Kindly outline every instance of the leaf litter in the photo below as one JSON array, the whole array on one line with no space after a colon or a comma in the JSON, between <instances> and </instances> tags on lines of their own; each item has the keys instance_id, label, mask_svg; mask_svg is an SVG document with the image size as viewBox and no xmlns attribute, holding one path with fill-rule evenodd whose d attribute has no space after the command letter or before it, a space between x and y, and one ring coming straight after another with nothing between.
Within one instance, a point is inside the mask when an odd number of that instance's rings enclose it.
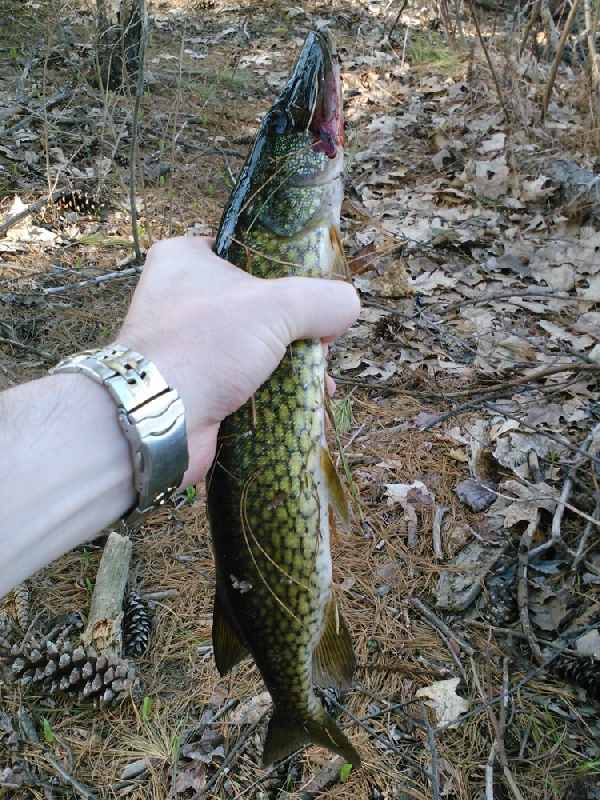
<instances>
[{"instance_id":1,"label":"leaf litter","mask_svg":"<svg viewBox=\"0 0 600 800\"><path fill-rule=\"evenodd\" d=\"M326 27L335 34L342 59L349 163L342 238L364 304L360 320L331 350L330 367L346 406L339 436L362 508L351 535L334 534L334 582L355 642L359 668L351 695L329 701L363 755L364 767L331 782L327 757L315 747L268 771L259 763L268 701L254 666L244 662L228 680L219 679L211 659L210 638L213 568L201 490L152 516L135 535L132 585L159 594L148 651L138 661L143 693L154 700L148 716L136 697L112 711L66 706L62 698L1 686L0 789L41 796L48 781L70 784L43 756L49 746L27 735L21 712L28 711L40 734L47 719L57 760L98 797L301 797L310 781L312 796L368 798L598 798L599 714L598 381L600 357L600 238L595 180L599 143L584 62L562 63L545 118L539 114L551 64L537 44L516 52L528 17L475 7L510 115L503 113L484 54L475 42L470 7L459 5L438 18L430 7L348 2L279 7L277 16L261 5L205 3L200 14L190 4L156 3L152 8L140 157L145 186L136 203L147 235L212 231L259 120L288 73L293 54L310 28ZM18 20L14 37L1 52L0 155L0 386L36 377L61 356L115 337L134 283L127 174L131 104L125 97L102 97L89 78L89 12L75 0L61 8L60 26L36 3L4 4L0 16ZM102 543L92 543L65 556L27 582L31 615L85 613ZM10 595L2 607L0 635L12 643L26 635ZM91 214L48 201L48 185L53 196L86 191L99 205ZM419 706L437 691L444 712Z\"/></svg>"}]
</instances>

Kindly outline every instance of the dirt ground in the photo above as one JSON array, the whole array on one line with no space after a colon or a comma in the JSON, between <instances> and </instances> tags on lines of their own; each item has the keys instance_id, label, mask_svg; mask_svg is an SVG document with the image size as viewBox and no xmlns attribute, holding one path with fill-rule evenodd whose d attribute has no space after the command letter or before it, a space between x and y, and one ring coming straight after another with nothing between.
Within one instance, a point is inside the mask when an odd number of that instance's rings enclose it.
<instances>
[{"instance_id":1,"label":"dirt ground","mask_svg":"<svg viewBox=\"0 0 600 800\"><path fill-rule=\"evenodd\" d=\"M342 228L345 249L365 306L359 322L331 351L330 369L338 384L335 415L340 445L357 500L351 535L337 529L333 538L334 584L355 644L358 666L354 689L337 703L340 723L362 755L361 769L327 778L332 756L313 746L272 770L260 765L268 699L255 665L246 661L221 680L212 661L211 626L214 571L202 486L160 509L135 531L129 585L151 598L151 630L148 650L135 660L139 687L119 706L102 708L8 680L0 682L0 797L263 798L457 798L461 800L583 800L600 797L599 649L573 655L579 670L557 669L556 647L574 649L574 633L597 633L600 551L597 546L598 305L596 208L567 202L548 178L547 159L567 159L593 175L600 157L596 103L585 61L573 56L561 61L545 118L541 109L553 64L543 32L535 28L519 56L528 16L515 7L476 10L494 73L476 35L470 5L431 7L351 0L303 3L154 2L139 123L138 222L142 246L171 235L213 233L262 115L281 88L307 31L324 26L335 35L341 58L348 143L347 193ZM129 197L133 97L100 92L93 81L91 9L83 2L0 2L0 389L39 377L64 355L114 339L137 279ZM65 555L0 604L0 636L18 646L30 625L42 635L57 617L76 612L85 619L105 537ZM489 480L494 506L465 501L455 490L468 477ZM65 202L43 203L52 193L86 192L94 202L74 210ZM17 225L1 227L19 207L43 201ZM37 743L23 725L23 711L37 733Z\"/></svg>"}]
</instances>

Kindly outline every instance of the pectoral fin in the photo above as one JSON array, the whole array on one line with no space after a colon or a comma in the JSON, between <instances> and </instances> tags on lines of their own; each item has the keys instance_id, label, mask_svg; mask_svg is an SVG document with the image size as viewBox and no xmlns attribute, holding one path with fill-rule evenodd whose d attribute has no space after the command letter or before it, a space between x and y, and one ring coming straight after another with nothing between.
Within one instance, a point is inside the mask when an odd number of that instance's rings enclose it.
<instances>
[{"instance_id":1,"label":"pectoral fin","mask_svg":"<svg viewBox=\"0 0 600 800\"><path fill-rule=\"evenodd\" d=\"M237 663L250 654L247 648L242 642L225 617L218 595L216 595L214 600L212 635L215 663L221 676L226 675Z\"/></svg>"},{"instance_id":2,"label":"pectoral fin","mask_svg":"<svg viewBox=\"0 0 600 800\"><path fill-rule=\"evenodd\" d=\"M351 271L343 251L343 247L341 241L338 227L332 224L329 229L329 235L333 253L331 277L347 279L351 277Z\"/></svg>"},{"instance_id":3,"label":"pectoral fin","mask_svg":"<svg viewBox=\"0 0 600 800\"><path fill-rule=\"evenodd\" d=\"M356 662L348 626L339 611L333 598L330 599L325 609L323 630L321 639L313 653L313 678L315 683L322 686L345 689L350 687L355 668Z\"/></svg>"},{"instance_id":4,"label":"pectoral fin","mask_svg":"<svg viewBox=\"0 0 600 800\"><path fill-rule=\"evenodd\" d=\"M338 515L346 532L350 533L350 512L346 493L342 485L340 478L327 450L323 447L321 451L321 461L327 493L329 501Z\"/></svg>"}]
</instances>

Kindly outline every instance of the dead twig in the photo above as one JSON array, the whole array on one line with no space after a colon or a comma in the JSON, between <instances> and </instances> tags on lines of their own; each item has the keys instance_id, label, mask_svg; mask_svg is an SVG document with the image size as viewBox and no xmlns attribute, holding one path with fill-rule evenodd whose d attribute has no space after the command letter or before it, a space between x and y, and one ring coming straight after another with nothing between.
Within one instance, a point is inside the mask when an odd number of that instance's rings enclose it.
<instances>
[{"instance_id":1,"label":"dead twig","mask_svg":"<svg viewBox=\"0 0 600 800\"><path fill-rule=\"evenodd\" d=\"M497 94L498 100L501 106L507 122L510 122L509 114L493 63L491 58L480 28L476 12L474 7L473 0L468 0L468 3L476 30L478 38L480 43L490 70Z\"/></svg>"},{"instance_id":2,"label":"dead twig","mask_svg":"<svg viewBox=\"0 0 600 800\"><path fill-rule=\"evenodd\" d=\"M596 51L595 43L596 39L595 20L592 19L591 6L590 0L584 0L584 11L588 51L588 57L593 96L595 100L593 107L595 117L597 118L600 112L600 72L598 55Z\"/></svg>"},{"instance_id":3,"label":"dead twig","mask_svg":"<svg viewBox=\"0 0 600 800\"><path fill-rule=\"evenodd\" d=\"M67 190L57 190L49 196L43 197L31 204L26 208L16 214L11 216L6 220L0 224L0 236L29 216L36 213L48 204L56 202Z\"/></svg>"},{"instance_id":4,"label":"dead twig","mask_svg":"<svg viewBox=\"0 0 600 800\"><path fill-rule=\"evenodd\" d=\"M522 56L528 39L532 29L536 22L539 16L542 0L536 0L530 12L530 17L524 32L519 50L518 56L519 60Z\"/></svg>"},{"instance_id":5,"label":"dead twig","mask_svg":"<svg viewBox=\"0 0 600 800\"><path fill-rule=\"evenodd\" d=\"M548 431L527 423L523 420L513 416L506 412L506 409L499 408L491 403L487 403L486 408L502 415L509 419L515 419L523 429L528 430L545 437L560 444L567 450L574 453L578 453L589 458L592 464L600 465L600 456L590 454L572 443L567 437ZM588 521L593 518L583 512L566 503L567 508L575 512ZM596 524L595 520L592 521Z\"/></svg>"},{"instance_id":6,"label":"dead twig","mask_svg":"<svg viewBox=\"0 0 600 800\"><path fill-rule=\"evenodd\" d=\"M85 647L93 645L98 652L103 652L110 656L114 654L121 656L122 646L123 597L128 576L133 544L129 538L113 531L109 536L99 566L89 611L87 626L80 638Z\"/></svg>"},{"instance_id":7,"label":"dead twig","mask_svg":"<svg viewBox=\"0 0 600 800\"><path fill-rule=\"evenodd\" d=\"M146 48L148 39L148 20L146 0L140 0L139 7L141 22L141 29L139 53L139 67L132 123L130 157L130 199L132 232L138 264L142 262L142 255L139 236L136 201L137 189L137 162L140 106L143 93L144 81L144 69Z\"/></svg>"},{"instance_id":8,"label":"dead twig","mask_svg":"<svg viewBox=\"0 0 600 800\"><path fill-rule=\"evenodd\" d=\"M128 269L103 274L94 278L87 279L74 283L61 286L45 288L41 290L44 295L56 295L71 290L98 284L112 280L138 274L142 271L140 267L126 268Z\"/></svg>"},{"instance_id":9,"label":"dead twig","mask_svg":"<svg viewBox=\"0 0 600 800\"><path fill-rule=\"evenodd\" d=\"M549 290L526 290L521 292L517 290L503 290L484 295L470 298L464 298L457 302L446 305L440 310L444 315L467 306L483 304L497 300L514 298L525 299L539 297L547 297L560 300L588 302L585 298L572 295L568 293ZM434 302L427 306L428 309L434 308L438 303ZM364 306L369 304L363 301Z\"/></svg>"},{"instance_id":10,"label":"dead twig","mask_svg":"<svg viewBox=\"0 0 600 800\"><path fill-rule=\"evenodd\" d=\"M581 453L569 469L562 488L560 498L553 516L551 528L551 543L558 544L575 559L576 554L572 552L564 541L561 532L561 522L570 496L575 475L583 462L589 459ZM589 449L596 434L597 429L587 437L581 445L581 450L585 451Z\"/></svg>"},{"instance_id":11,"label":"dead twig","mask_svg":"<svg viewBox=\"0 0 600 800\"><path fill-rule=\"evenodd\" d=\"M83 800L97 800L96 795L87 787L72 776L53 755L46 750L42 750L41 756L48 762L64 781L68 783ZM23 706L21 705L18 712L18 716L20 728L25 738L33 744L40 745L40 741L35 728L33 721Z\"/></svg>"},{"instance_id":12,"label":"dead twig","mask_svg":"<svg viewBox=\"0 0 600 800\"><path fill-rule=\"evenodd\" d=\"M432 530L432 544L435 558L439 560L443 559L443 553L441 537L441 524L444 514L449 511L449 506L442 506L436 505Z\"/></svg>"},{"instance_id":13,"label":"dead twig","mask_svg":"<svg viewBox=\"0 0 600 800\"><path fill-rule=\"evenodd\" d=\"M573 0L573 2L563 29L553 63L550 76L542 102L541 115L542 123L545 119L552 91L558 69L563 53L566 40L579 5L580 0Z\"/></svg>"},{"instance_id":14,"label":"dead twig","mask_svg":"<svg viewBox=\"0 0 600 800\"><path fill-rule=\"evenodd\" d=\"M198 800L205 797L208 793L217 783L222 776L227 774L231 766L241 753L243 749L247 744L252 734L265 718L267 711L265 711L249 727L240 737L225 758L217 771L206 784L200 793L195 794L192 800Z\"/></svg>"},{"instance_id":15,"label":"dead twig","mask_svg":"<svg viewBox=\"0 0 600 800\"><path fill-rule=\"evenodd\" d=\"M400 8L392 25L389 32L388 36L388 40L391 41L396 28L398 24L400 18L406 7L408 3L408 0L404 0L401 4Z\"/></svg>"},{"instance_id":16,"label":"dead twig","mask_svg":"<svg viewBox=\"0 0 600 800\"><path fill-rule=\"evenodd\" d=\"M427 733L427 737L431 759L431 787L433 800L439 800L440 796L439 765L435 736L435 732L429 720L428 712L423 700L419 698L419 704L425 727Z\"/></svg>"},{"instance_id":17,"label":"dead twig","mask_svg":"<svg viewBox=\"0 0 600 800\"><path fill-rule=\"evenodd\" d=\"M493 800L494 795L489 791L493 789L493 769L494 763L497 758L503 770L505 778L511 789L516 800L525 800L518 787L510 771L504 745L505 717L505 706L507 699L508 682L507 677L507 661L505 658L503 689L503 702L500 709L500 720L490 705L487 709L487 715L495 738L489 755L486 767L486 798ZM491 677L488 659L486 659L488 692L484 693L474 661L472 659L472 670L475 683L481 698L491 700Z\"/></svg>"},{"instance_id":18,"label":"dead twig","mask_svg":"<svg viewBox=\"0 0 600 800\"><path fill-rule=\"evenodd\" d=\"M74 90L57 92L44 100L40 107L31 112L25 117L11 127L0 132L0 140L8 138L16 131L24 127L30 122L37 117L41 117L45 122L47 111L56 104L72 97L80 92L82 88L78 88Z\"/></svg>"},{"instance_id":19,"label":"dead twig","mask_svg":"<svg viewBox=\"0 0 600 800\"><path fill-rule=\"evenodd\" d=\"M587 372L600 371L600 367L596 364L583 363L583 364L556 365L540 369L512 380L492 385L485 394L459 405L429 421L420 427L421 431L429 430L449 418L467 410L471 410L494 399L502 399L502 395L506 396L509 389L525 385L564 372ZM455 397L473 392L469 389L451 393L446 397Z\"/></svg>"},{"instance_id":20,"label":"dead twig","mask_svg":"<svg viewBox=\"0 0 600 800\"><path fill-rule=\"evenodd\" d=\"M0 337L0 344L4 344L9 345L18 349L40 357L47 361L55 361L56 357L46 351L42 351L13 339L4 337Z\"/></svg>"},{"instance_id":21,"label":"dead twig","mask_svg":"<svg viewBox=\"0 0 600 800\"><path fill-rule=\"evenodd\" d=\"M535 518L526 528L521 538L518 555L517 576L517 602L521 624L531 650L538 664L543 664L545 660L533 631L529 617L528 596L528 575L529 553L534 536L539 524L539 511Z\"/></svg>"},{"instance_id":22,"label":"dead twig","mask_svg":"<svg viewBox=\"0 0 600 800\"><path fill-rule=\"evenodd\" d=\"M330 702L342 711L356 724L368 733L369 736L382 744L415 769L420 773L425 776L431 781L432 777L431 773L415 760L393 744L389 739L378 734L374 731L359 718L354 715L343 705L337 701L334 697L330 697Z\"/></svg>"},{"instance_id":23,"label":"dead twig","mask_svg":"<svg viewBox=\"0 0 600 800\"><path fill-rule=\"evenodd\" d=\"M588 521L581 538L574 557L571 569L576 572L579 568L579 565L583 559L588 540L593 530L597 528L598 521L600 520L600 497L598 495L595 508L592 514L593 522L592 520ZM597 525L593 525L595 521Z\"/></svg>"},{"instance_id":24,"label":"dead twig","mask_svg":"<svg viewBox=\"0 0 600 800\"><path fill-rule=\"evenodd\" d=\"M465 652L471 657L475 655L476 650L450 628L423 603L417 598L412 597L409 602L412 606L436 628L444 633L449 639L454 641Z\"/></svg>"},{"instance_id":25,"label":"dead twig","mask_svg":"<svg viewBox=\"0 0 600 800\"><path fill-rule=\"evenodd\" d=\"M181 564L186 568L195 573L201 576L204 580L213 585L215 585L215 580L207 574L201 570L188 563L183 556L176 556L170 555L170 559L171 558Z\"/></svg>"},{"instance_id":26,"label":"dead twig","mask_svg":"<svg viewBox=\"0 0 600 800\"><path fill-rule=\"evenodd\" d=\"M555 55L559 48L559 35L547 0L542 0L541 11L541 15L546 28L546 33L550 43L549 50L549 54Z\"/></svg>"}]
</instances>

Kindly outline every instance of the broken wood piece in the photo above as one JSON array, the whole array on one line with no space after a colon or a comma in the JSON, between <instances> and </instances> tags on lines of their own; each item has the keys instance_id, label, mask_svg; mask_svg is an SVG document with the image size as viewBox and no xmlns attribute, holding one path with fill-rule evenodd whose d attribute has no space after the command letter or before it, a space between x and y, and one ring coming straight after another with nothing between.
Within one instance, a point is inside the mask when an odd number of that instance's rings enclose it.
<instances>
[{"instance_id":1,"label":"broken wood piece","mask_svg":"<svg viewBox=\"0 0 600 800\"><path fill-rule=\"evenodd\" d=\"M432 530L432 542L434 555L437 560L443 560L443 552L441 536L441 524L444 514L449 511L449 506L437 506L436 505Z\"/></svg>"},{"instance_id":2,"label":"broken wood piece","mask_svg":"<svg viewBox=\"0 0 600 800\"><path fill-rule=\"evenodd\" d=\"M112 531L109 536L100 562L90 608L87 627L81 636L82 643L88 648L91 644L98 652L102 652L108 656L122 654L122 625L124 592L127 581L132 550L132 544L128 537Z\"/></svg>"}]
</instances>

